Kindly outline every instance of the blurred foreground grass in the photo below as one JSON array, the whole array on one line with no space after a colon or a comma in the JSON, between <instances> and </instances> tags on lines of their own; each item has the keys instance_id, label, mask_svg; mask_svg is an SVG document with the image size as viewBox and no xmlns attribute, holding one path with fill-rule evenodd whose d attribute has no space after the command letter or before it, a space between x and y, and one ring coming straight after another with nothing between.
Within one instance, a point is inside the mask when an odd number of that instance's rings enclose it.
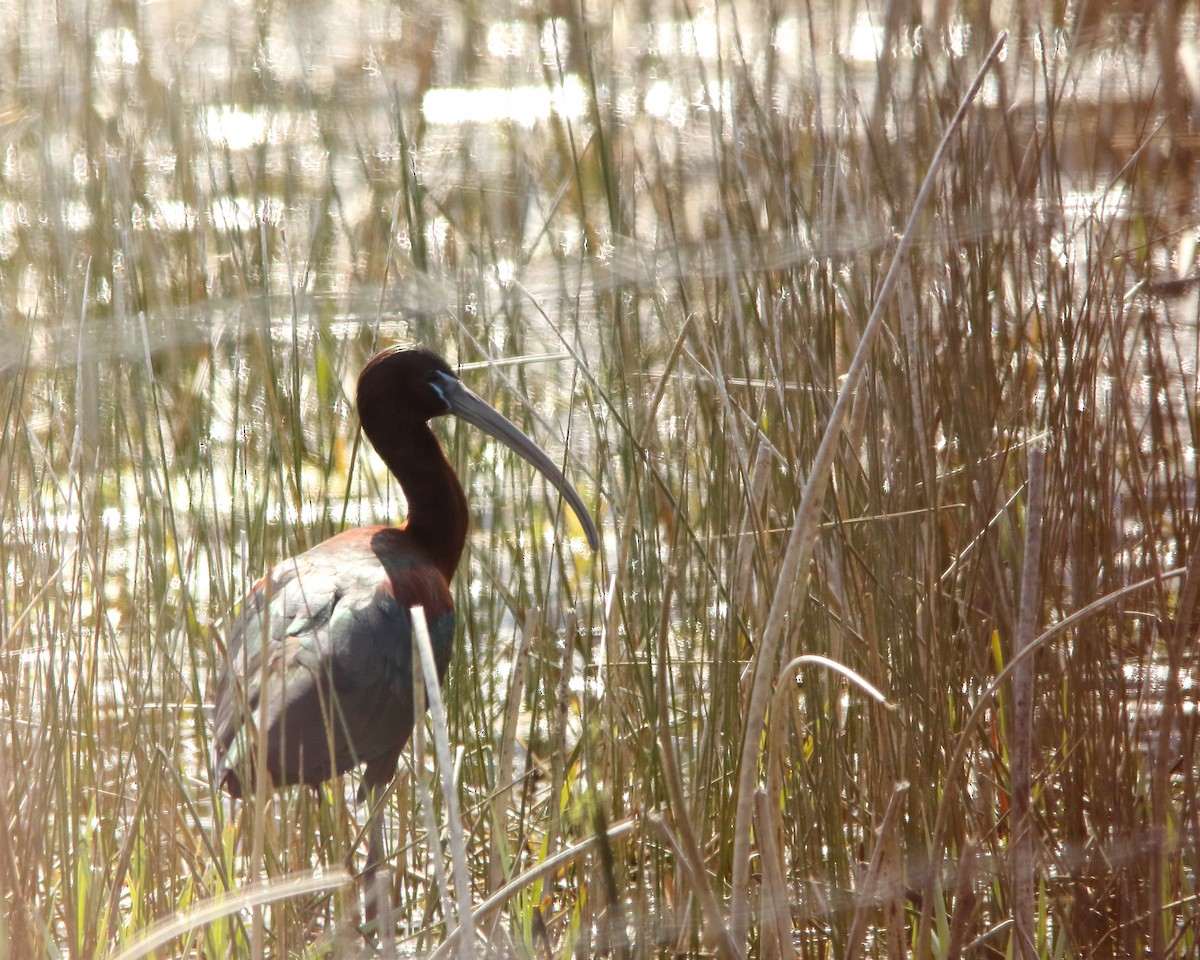
<instances>
[{"instance_id":1,"label":"blurred foreground grass","mask_svg":"<svg viewBox=\"0 0 1200 960\"><path fill-rule=\"evenodd\" d=\"M451 831L465 831L474 904L513 884L477 929L496 956L701 956L721 949L764 957L1018 956L1016 917L1030 919L1030 956L1194 956L1200 825L1197 807L1196 196L1194 4L1064 3L1056 19L1031 2L961 20L949 4L722 5L697 11L666 3L604 12L548 3L473 17L425 5L37 4L17 0L0 30L0 678L0 957L104 957L137 945L156 921L183 916L159 956L359 956L377 949L358 932L355 888L341 871L364 818L348 784L231 810L209 784L206 687L219 658L222 621L268 565L351 524L402 519L403 501L357 433L349 392L364 358L397 338L424 342L465 365L464 378L561 459L602 523L606 546L594 560L539 481L468 429L441 433L475 509L472 540L455 584L461 632L447 691L463 825L446 824L425 755L404 770L388 808L399 943L406 954L435 951L456 915L433 878ZM813 560L796 583L780 580L791 526L825 423L937 141L999 29L1012 31L1004 55L953 141L838 447ZM747 797L738 782L753 673L767 670L773 694ZM1096 608L1041 643L1030 677L986 691L1025 640L1093 604ZM779 592L789 613L776 659L757 657ZM732 861L738 804L753 814L750 870ZM821 654L883 690L885 707L835 671L793 661ZM1040 510L1027 487L1032 449L1046 451ZM739 902L751 911L746 939L721 939ZM1013 814L1029 797L1032 846L1022 847ZM1041 535L1038 569L1022 580L1030 531Z\"/></svg>"}]
</instances>

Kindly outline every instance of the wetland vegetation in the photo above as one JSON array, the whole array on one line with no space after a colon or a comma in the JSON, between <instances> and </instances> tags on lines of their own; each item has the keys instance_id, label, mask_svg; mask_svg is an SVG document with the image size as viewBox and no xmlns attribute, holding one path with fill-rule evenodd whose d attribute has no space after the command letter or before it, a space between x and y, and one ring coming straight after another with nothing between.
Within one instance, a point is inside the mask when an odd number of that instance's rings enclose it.
<instances>
[{"instance_id":1,"label":"wetland vegetation","mask_svg":"<svg viewBox=\"0 0 1200 960\"><path fill-rule=\"evenodd\" d=\"M1200 595L1196 482L1200 60L1195 3L1088 2L526 3L1 1L0 11L0 479L0 958L448 956L465 890L479 956L1186 957L1200 949L1196 642ZM210 782L211 689L228 617L270 565L354 524L401 521L404 501L359 432L351 400L356 372L378 347L402 340L430 345L562 464L599 521L604 545L594 557L552 489L476 430L437 426L474 509L470 540L454 586L460 627L445 697L459 819L450 818L429 743L408 749L385 815L396 908L388 937L364 937L354 877L366 850L353 780L234 806ZM815 539L792 535L810 477ZM855 350L870 335L862 379L848 378ZM467 877L450 870L452 843L465 850ZM830 462L817 453L836 408Z\"/></svg>"}]
</instances>

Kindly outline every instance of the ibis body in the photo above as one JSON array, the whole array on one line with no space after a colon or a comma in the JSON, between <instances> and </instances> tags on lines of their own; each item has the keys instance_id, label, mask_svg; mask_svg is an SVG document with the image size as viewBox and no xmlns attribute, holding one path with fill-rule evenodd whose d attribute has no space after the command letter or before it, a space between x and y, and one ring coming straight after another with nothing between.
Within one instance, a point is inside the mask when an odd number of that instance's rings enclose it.
<instances>
[{"instance_id":1,"label":"ibis body","mask_svg":"<svg viewBox=\"0 0 1200 960\"><path fill-rule=\"evenodd\" d=\"M455 624L450 584L465 545L469 509L461 486L427 421L451 412L491 433L534 465L562 494L578 516L593 550L598 546L598 533L579 495L547 456L513 424L466 388L438 355L420 348L392 348L372 357L359 376L356 399L362 428L402 488L408 503L408 520L400 527L378 526L349 530L275 566L250 592L228 631L226 659L215 688L214 779L235 797L250 791L263 772L274 786L319 783L364 764L363 786L367 792L390 781L414 724L411 607L423 606L429 626L440 683L451 659Z\"/></svg>"}]
</instances>

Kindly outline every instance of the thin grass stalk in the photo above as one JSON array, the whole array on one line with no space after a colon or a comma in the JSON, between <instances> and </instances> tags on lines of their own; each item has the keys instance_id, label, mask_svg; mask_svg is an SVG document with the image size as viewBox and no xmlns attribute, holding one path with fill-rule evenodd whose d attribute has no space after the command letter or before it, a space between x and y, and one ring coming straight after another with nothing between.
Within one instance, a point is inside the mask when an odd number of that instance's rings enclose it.
<instances>
[{"instance_id":1,"label":"thin grass stalk","mask_svg":"<svg viewBox=\"0 0 1200 960\"><path fill-rule=\"evenodd\" d=\"M903 781L895 785L876 837L876 841L867 870L856 892L856 906L849 933L846 960L858 960L863 951L863 939L866 933L867 913L880 900L880 875L894 834L899 824L903 802L910 788L910 784ZM896 897L896 891L884 891L888 900Z\"/></svg>"},{"instance_id":2,"label":"thin grass stalk","mask_svg":"<svg viewBox=\"0 0 1200 960\"><path fill-rule=\"evenodd\" d=\"M551 777L546 839L546 853L553 854L562 843L561 826L562 797L566 780L566 765L569 754L567 739L568 715L571 702L570 685L573 676L577 627L574 613L568 611L563 632L562 656L554 703L551 755Z\"/></svg>"},{"instance_id":3,"label":"thin grass stalk","mask_svg":"<svg viewBox=\"0 0 1200 960\"><path fill-rule=\"evenodd\" d=\"M632 960L624 904L624 896L617 884L616 859L610 842L602 806L598 804L593 807L593 829L597 844L597 863L595 873L599 874L599 884L604 892L605 902L602 916L601 941L605 952L611 952L617 960Z\"/></svg>"},{"instance_id":4,"label":"thin grass stalk","mask_svg":"<svg viewBox=\"0 0 1200 960\"><path fill-rule=\"evenodd\" d=\"M1035 840L1032 813L1032 782L1035 662L1031 656L1015 670L1012 679L1013 702L1010 756L1011 771L1010 880L1012 884L1015 956L1033 960L1037 952L1035 937ZM1040 565L1045 496L1044 469L1046 452L1036 443L1028 449L1028 500L1026 512L1026 528L1018 626L1013 647L1018 653L1033 641L1040 611Z\"/></svg>"},{"instance_id":5,"label":"thin grass stalk","mask_svg":"<svg viewBox=\"0 0 1200 960\"><path fill-rule=\"evenodd\" d=\"M906 863L903 848L902 822L884 838L884 848L881 855L880 884L883 892L884 926L888 960L907 960L911 939L906 921L907 905L905 874Z\"/></svg>"},{"instance_id":6,"label":"thin grass stalk","mask_svg":"<svg viewBox=\"0 0 1200 960\"><path fill-rule=\"evenodd\" d=\"M749 916L750 827L753 810L754 783L758 769L757 759L773 680L774 664L786 622L800 613L792 608L794 584L811 559L833 458L842 438L842 426L864 377L871 351L883 323L884 309L916 237L918 220L933 191L936 176L949 145L1007 39L1007 32L1001 32L977 73L936 149L884 280L877 293L874 306L844 380L810 470L778 576L773 599L755 659L754 678L743 737L739 767L732 861L731 938L736 945L747 943Z\"/></svg>"},{"instance_id":7,"label":"thin grass stalk","mask_svg":"<svg viewBox=\"0 0 1200 960\"><path fill-rule=\"evenodd\" d=\"M422 673L429 681L426 686L436 757L440 773L454 874L457 905L458 925L465 930L459 948L460 956L472 960L475 956L475 933L474 916L471 905L471 886L453 762L450 748L445 707L437 680L437 668L423 607L413 606L410 611L412 619L414 643L421 661Z\"/></svg>"},{"instance_id":8,"label":"thin grass stalk","mask_svg":"<svg viewBox=\"0 0 1200 960\"><path fill-rule=\"evenodd\" d=\"M266 715L269 699L261 697L256 727L257 736L254 747L257 751L255 770L262 772L256 777L253 811L243 811L252 817L250 868L265 881L269 874L266 856L266 835L274 804L272 780L266 763L268 745ZM252 956L257 959L264 956L265 921L262 904L252 906L251 936L250 947ZM271 658L262 656L260 689L268 689ZM260 641L264 650L269 648L269 618L263 617L263 635ZM269 578L265 587L264 609L269 609L273 582ZM285 665L279 660L279 670Z\"/></svg>"},{"instance_id":9,"label":"thin grass stalk","mask_svg":"<svg viewBox=\"0 0 1200 960\"><path fill-rule=\"evenodd\" d=\"M513 779L518 721L528 673L530 644L541 622L539 609L535 606L530 608L520 631L517 645L514 650L498 760L496 770L496 782L489 802L492 822L492 834L489 857L489 893L502 886L511 870L512 853L507 836L508 818L512 800Z\"/></svg>"},{"instance_id":10,"label":"thin grass stalk","mask_svg":"<svg viewBox=\"0 0 1200 960\"><path fill-rule=\"evenodd\" d=\"M966 945L966 940L978 901L975 889L976 861L978 854L978 848L972 841L966 841L960 853L955 890L953 913L949 938L947 942L946 955L947 960L960 960Z\"/></svg>"},{"instance_id":11,"label":"thin grass stalk","mask_svg":"<svg viewBox=\"0 0 1200 960\"><path fill-rule=\"evenodd\" d=\"M412 736L415 792L426 835L427 855L447 933L451 933L451 919L454 915L453 899L445 868L433 795L433 773L428 769L426 743L426 726L424 722L415 722ZM415 641L412 648L414 718L423 718L427 711L427 692L436 679L425 682L424 655ZM438 675L434 672L428 676L434 679ZM426 912L430 910L427 900Z\"/></svg>"},{"instance_id":12,"label":"thin grass stalk","mask_svg":"<svg viewBox=\"0 0 1200 960\"><path fill-rule=\"evenodd\" d=\"M756 799L755 831L760 843L760 857L762 864L763 888L760 900L760 954L766 960L779 960L796 955L792 932L792 918L788 888L785 878L786 866L779 842L775 813L771 796L766 790L759 790Z\"/></svg>"},{"instance_id":13,"label":"thin grass stalk","mask_svg":"<svg viewBox=\"0 0 1200 960\"><path fill-rule=\"evenodd\" d=\"M1178 905L1166 902L1164 883L1167 873L1166 856L1180 841L1169 839L1172 831L1177 833L1179 816L1174 810L1175 803L1171 795L1170 781L1172 768L1177 761L1171 749L1172 734L1179 721L1181 706L1181 675L1185 650L1193 641L1197 603L1200 598L1200 548L1193 528L1191 552L1179 598L1174 628L1167 633L1167 671L1160 715L1155 733L1156 741L1151 774L1153 833L1149 871L1151 897L1148 920L1152 953L1157 956L1167 956L1166 930L1175 928Z\"/></svg>"},{"instance_id":14,"label":"thin grass stalk","mask_svg":"<svg viewBox=\"0 0 1200 960\"><path fill-rule=\"evenodd\" d=\"M737 960L745 955L737 941L733 940L721 914L720 905L713 888L701 849L692 826L693 814L685 795L676 760L669 719L666 712L672 702L667 683L666 667L668 662L666 648L675 577L669 570L663 591L663 605L658 640L657 698L660 712L655 724L660 754L659 759L666 783L676 835L671 834L702 910L706 930L723 960Z\"/></svg>"}]
</instances>

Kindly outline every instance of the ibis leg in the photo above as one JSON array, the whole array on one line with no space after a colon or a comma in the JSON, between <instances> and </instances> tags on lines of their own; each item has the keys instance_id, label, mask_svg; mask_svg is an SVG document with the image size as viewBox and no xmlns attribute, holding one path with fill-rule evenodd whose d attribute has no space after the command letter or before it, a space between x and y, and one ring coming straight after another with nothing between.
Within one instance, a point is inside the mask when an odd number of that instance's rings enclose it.
<instances>
[{"instance_id":1,"label":"ibis leg","mask_svg":"<svg viewBox=\"0 0 1200 960\"><path fill-rule=\"evenodd\" d=\"M378 802L384 792L371 789L367 793L368 811L368 843L367 858L363 876L363 889L365 905L365 916L368 926L376 929L384 960L394 957L395 924L389 873L384 861L383 822L383 804Z\"/></svg>"}]
</instances>

